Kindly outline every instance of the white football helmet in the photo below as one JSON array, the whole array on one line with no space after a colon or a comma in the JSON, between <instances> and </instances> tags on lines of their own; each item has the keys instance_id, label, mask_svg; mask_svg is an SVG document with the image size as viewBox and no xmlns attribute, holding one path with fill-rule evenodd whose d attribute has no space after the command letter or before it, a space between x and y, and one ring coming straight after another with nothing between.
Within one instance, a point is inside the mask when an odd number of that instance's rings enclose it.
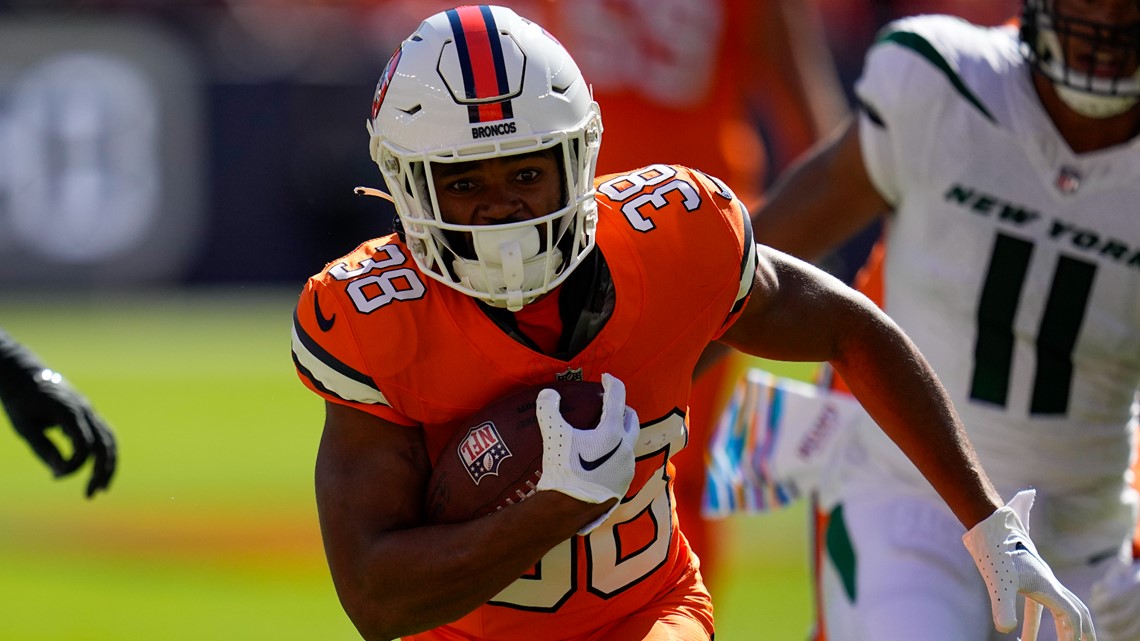
<instances>
[{"instance_id":1,"label":"white football helmet","mask_svg":"<svg viewBox=\"0 0 1140 641\"><path fill-rule=\"evenodd\" d=\"M1061 100L1073 110L1087 117L1106 118L1125 112L1135 104L1140 96L1140 22L1114 24L1093 21L1084 16L1058 13L1055 0L1025 0L1021 20L1022 53L1038 71L1051 80ZM1099 67L1094 74L1071 67L1066 54L1078 56L1086 61L1086 66Z\"/></svg>"},{"instance_id":2,"label":"white football helmet","mask_svg":"<svg viewBox=\"0 0 1140 641\"><path fill-rule=\"evenodd\" d=\"M392 56L378 84L368 125L371 156L381 170L404 230L406 242L420 269L428 276L491 305L515 311L561 284L594 247L597 215L593 182L602 129L599 109L579 69L566 50L546 30L505 8L494 6L465 6L436 14L423 22ZM439 209L432 178L432 164L464 162L532 152L560 147L566 199L563 208L532 220L495 225L459 225L446 222ZM476 256L451 245L448 232L469 233Z\"/></svg>"}]
</instances>

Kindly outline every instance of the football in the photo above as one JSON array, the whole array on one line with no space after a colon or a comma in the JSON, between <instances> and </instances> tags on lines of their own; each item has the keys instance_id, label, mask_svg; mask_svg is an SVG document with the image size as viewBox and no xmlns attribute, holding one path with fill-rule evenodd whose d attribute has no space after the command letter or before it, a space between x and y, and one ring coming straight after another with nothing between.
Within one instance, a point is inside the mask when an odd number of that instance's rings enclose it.
<instances>
[{"instance_id":1,"label":"football","mask_svg":"<svg viewBox=\"0 0 1140 641\"><path fill-rule=\"evenodd\" d=\"M426 493L425 516L431 523L451 523L471 520L523 500L533 494L541 475L543 443L536 415L536 397L543 388L552 388L561 395L560 410L567 422L580 429L592 429L601 418L603 386L598 382L561 381L513 392L495 401L461 423L435 463Z\"/></svg>"}]
</instances>

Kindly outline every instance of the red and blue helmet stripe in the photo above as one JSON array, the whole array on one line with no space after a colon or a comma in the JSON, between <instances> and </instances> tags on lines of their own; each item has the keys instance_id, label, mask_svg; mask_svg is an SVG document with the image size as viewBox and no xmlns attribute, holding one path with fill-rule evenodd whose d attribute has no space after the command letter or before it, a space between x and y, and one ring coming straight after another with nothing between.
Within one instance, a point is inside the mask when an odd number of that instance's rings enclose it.
<instances>
[{"instance_id":1,"label":"red and blue helmet stripe","mask_svg":"<svg viewBox=\"0 0 1140 641\"><path fill-rule=\"evenodd\" d=\"M446 11L452 28L464 84L465 97L469 100L490 99L509 95L510 91L501 40L491 8L487 6L464 6ZM513 108L510 99L470 105L468 111L470 123L481 123L513 118Z\"/></svg>"}]
</instances>

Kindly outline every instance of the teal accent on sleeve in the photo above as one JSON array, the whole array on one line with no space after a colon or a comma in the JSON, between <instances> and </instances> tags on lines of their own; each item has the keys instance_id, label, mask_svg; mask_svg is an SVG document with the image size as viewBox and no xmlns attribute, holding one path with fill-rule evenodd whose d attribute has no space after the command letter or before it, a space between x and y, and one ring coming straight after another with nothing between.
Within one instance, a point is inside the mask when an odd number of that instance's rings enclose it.
<instances>
[{"instance_id":1,"label":"teal accent on sleeve","mask_svg":"<svg viewBox=\"0 0 1140 641\"><path fill-rule=\"evenodd\" d=\"M856 603L856 555L850 540L844 519L843 506L839 505L830 514L825 535L826 551L841 579L847 596L851 603Z\"/></svg>"},{"instance_id":2,"label":"teal accent on sleeve","mask_svg":"<svg viewBox=\"0 0 1140 641\"><path fill-rule=\"evenodd\" d=\"M928 40L913 32L897 31L888 31L877 39L876 43L891 42L910 49L922 56L944 73L951 84L968 102L974 106L989 120L996 123L995 118L967 86L963 82L956 72Z\"/></svg>"}]
</instances>

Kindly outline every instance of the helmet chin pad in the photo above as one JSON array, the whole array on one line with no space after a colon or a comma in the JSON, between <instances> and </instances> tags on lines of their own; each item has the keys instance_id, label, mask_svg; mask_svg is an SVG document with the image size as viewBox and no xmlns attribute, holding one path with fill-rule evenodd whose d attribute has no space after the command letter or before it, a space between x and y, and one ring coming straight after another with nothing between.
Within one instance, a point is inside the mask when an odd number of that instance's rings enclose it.
<instances>
[{"instance_id":1,"label":"helmet chin pad","mask_svg":"<svg viewBox=\"0 0 1140 641\"><path fill-rule=\"evenodd\" d=\"M492 227L488 229L473 232L473 243L476 254L479 258L487 263L505 265L515 260L520 254L522 261L533 257L539 253L541 246L540 235L537 228L533 227L500 229Z\"/></svg>"},{"instance_id":2,"label":"helmet chin pad","mask_svg":"<svg viewBox=\"0 0 1140 641\"><path fill-rule=\"evenodd\" d=\"M484 301L493 306L505 307L513 313L537 298L537 294L524 295L524 290L533 290L552 280L563 265L563 254L556 246L545 252L540 251L542 245L538 229L532 226L501 229L493 227L472 232L472 239L478 259L472 260L456 255L452 267L461 284L471 289L504 295L505 299L496 298Z\"/></svg>"},{"instance_id":3,"label":"helmet chin pad","mask_svg":"<svg viewBox=\"0 0 1140 641\"><path fill-rule=\"evenodd\" d=\"M1098 119L1107 118L1121 114L1129 110L1137 103L1137 98L1133 96L1102 96L1074 89L1060 83L1054 82L1054 88L1059 98L1072 110L1085 117Z\"/></svg>"}]
</instances>

